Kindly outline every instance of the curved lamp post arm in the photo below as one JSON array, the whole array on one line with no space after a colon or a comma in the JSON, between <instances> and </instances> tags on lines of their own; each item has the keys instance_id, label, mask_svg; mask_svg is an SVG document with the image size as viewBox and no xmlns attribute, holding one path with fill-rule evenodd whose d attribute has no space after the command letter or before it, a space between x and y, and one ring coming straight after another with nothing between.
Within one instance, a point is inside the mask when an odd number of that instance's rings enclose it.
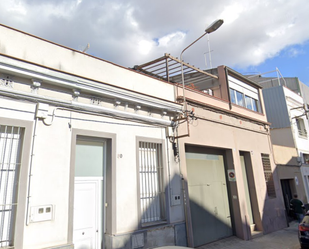
<instances>
[{"instance_id":1,"label":"curved lamp post arm","mask_svg":"<svg viewBox=\"0 0 309 249\"><path fill-rule=\"evenodd\" d=\"M182 56L185 51L191 46L207 34L209 34L205 32L205 33L193 42L182 51L180 55L181 67L182 82L183 94L183 100L185 115L186 117L187 105L185 95L185 85L184 78L183 65L183 61Z\"/></svg>"},{"instance_id":2,"label":"curved lamp post arm","mask_svg":"<svg viewBox=\"0 0 309 249\"><path fill-rule=\"evenodd\" d=\"M189 45L184 49L183 50L180 55L181 67L182 82L183 94L183 100L184 106L185 118L187 115L186 113L187 109L187 105L185 95L185 84L184 80L183 63L182 56L185 51L194 44L202 38L207 34L211 33L215 31L222 25L224 21L221 19L214 21L208 28L207 27L204 34L202 35L197 39Z\"/></svg>"}]
</instances>

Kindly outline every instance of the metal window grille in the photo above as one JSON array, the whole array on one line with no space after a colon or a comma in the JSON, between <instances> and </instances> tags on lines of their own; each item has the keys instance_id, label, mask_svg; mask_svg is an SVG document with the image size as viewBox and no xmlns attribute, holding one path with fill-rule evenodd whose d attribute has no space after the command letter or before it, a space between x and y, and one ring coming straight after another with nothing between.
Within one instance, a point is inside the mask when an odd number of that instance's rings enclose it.
<instances>
[{"instance_id":1,"label":"metal window grille","mask_svg":"<svg viewBox=\"0 0 309 249\"><path fill-rule=\"evenodd\" d=\"M0 125L0 248L13 246L13 233L15 220L17 188L18 179L20 164L21 147L23 134L23 128L10 126L4 126Z\"/></svg>"},{"instance_id":2,"label":"metal window grille","mask_svg":"<svg viewBox=\"0 0 309 249\"><path fill-rule=\"evenodd\" d=\"M273 175L271 168L271 166L270 159L268 154L262 154L262 161L264 172L265 179L267 188L267 193L269 197L274 198L276 197L276 193L274 184Z\"/></svg>"},{"instance_id":3,"label":"metal window grille","mask_svg":"<svg viewBox=\"0 0 309 249\"><path fill-rule=\"evenodd\" d=\"M165 199L163 169L162 145L158 143L143 142L139 142L139 166L140 194L141 216L141 223L155 222L165 220Z\"/></svg>"}]
</instances>

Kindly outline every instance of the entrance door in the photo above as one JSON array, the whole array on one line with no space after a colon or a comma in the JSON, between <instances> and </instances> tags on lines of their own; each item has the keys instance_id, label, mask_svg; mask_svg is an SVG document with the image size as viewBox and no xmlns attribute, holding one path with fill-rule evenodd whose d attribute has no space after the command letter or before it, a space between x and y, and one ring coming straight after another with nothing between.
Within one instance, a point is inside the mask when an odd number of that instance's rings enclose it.
<instances>
[{"instance_id":1,"label":"entrance door","mask_svg":"<svg viewBox=\"0 0 309 249\"><path fill-rule=\"evenodd\" d=\"M293 183L293 179L282 179L281 182L282 191L284 200L285 207L287 214L288 218L289 217L289 221L293 220L295 218L290 216L289 215L290 204L290 200L293 198L291 189L290 185L292 181Z\"/></svg>"},{"instance_id":2,"label":"entrance door","mask_svg":"<svg viewBox=\"0 0 309 249\"><path fill-rule=\"evenodd\" d=\"M77 178L75 180L74 205L74 223L73 234L74 248L79 249L98 248L98 239L99 215L100 186L100 180L89 180Z\"/></svg>"},{"instance_id":3,"label":"entrance door","mask_svg":"<svg viewBox=\"0 0 309 249\"><path fill-rule=\"evenodd\" d=\"M227 190L223 155L195 153L187 152L186 157L188 180L189 202L190 202L191 216L193 233L194 247L197 247L232 235L232 230L230 213Z\"/></svg>"},{"instance_id":4,"label":"entrance door","mask_svg":"<svg viewBox=\"0 0 309 249\"><path fill-rule=\"evenodd\" d=\"M254 220L251 203L251 199L249 189L248 183L247 172L245 163L245 159L243 155L240 155L241 166L242 170L244 185L245 194L246 202L246 206L249 217L248 223L249 222L251 227L254 226Z\"/></svg>"},{"instance_id":5,"label":"entrance door","mask_svg":"<svg viewBox=\"0 0 309 249\"><path fill-rule=\"evenodd\" d=\"M104 220L103 204L104 198L104 181L105 149L105 141L99 140L92 140L85 138L78 137L76 146L75 167L74 211L73 222L73 241L75 249L96 249L103 248Z\"/></svg>"}]
</instances>

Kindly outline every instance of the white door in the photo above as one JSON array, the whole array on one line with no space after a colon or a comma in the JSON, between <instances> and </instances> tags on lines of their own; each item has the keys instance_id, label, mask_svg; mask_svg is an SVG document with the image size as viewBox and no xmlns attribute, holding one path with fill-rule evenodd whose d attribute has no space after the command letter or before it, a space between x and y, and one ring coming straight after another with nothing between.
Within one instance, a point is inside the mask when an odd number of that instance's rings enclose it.
<instances>
[{"instance_id":1,"label":"white door","mask_svg":"<svg viewBox=\"0 0 309 249\"><path fill-rule=\"evenodd\" d=\"M103 140L93 139L78 137L76 144L75 161L75 179L74 198L73 237L74 249L98 249L103 248L104 226L104 209L102 204L104 200L104 186L103 182L104 178L105 152L105 141Z\"/></svg>"},{"instance_id":2,"label":"white door","mask_svg":"<svg viewBox=\"0 0 309 249\"><path fill-rule=\"evenodd\" d=\"M79 181L77 177L75 181L74 204L74 214L73 235L74 249L93 249L100 248L98 241L98 237L100 234L100 226L99 222L100 220L99 215L100 205L99 201L100 199L100 188L101 184L100 183L100 179L96 180L96 179L89 180L85 179Z\"/></svg>"}]
</instances>

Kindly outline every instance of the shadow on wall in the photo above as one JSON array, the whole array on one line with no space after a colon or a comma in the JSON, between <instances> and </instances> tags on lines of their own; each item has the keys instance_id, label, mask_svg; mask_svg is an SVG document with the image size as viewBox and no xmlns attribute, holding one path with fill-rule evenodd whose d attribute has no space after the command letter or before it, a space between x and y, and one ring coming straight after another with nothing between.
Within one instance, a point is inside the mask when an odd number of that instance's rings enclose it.
<instances>
[{"instance_id":1,"label":"shadow on wall","mask_svg":"<svg viewBox=\"0 0 309 249\"><path fill-rule=\"evenodd\" d=\"M165 246L187 246L186 224L184 220L171 224L170 221L170 215L169 210L172 209L172 212L179 212L179 217L184 217L183 203L182 194L176 195L176 197L180 196L181 199L174 202L170 199L175 195L170 196L169 189L169 185L163 187L164 189L161 195L157 184L152 184L152 188L144 189L144 193L140 196L140 212L138 224L139 224L134 230L135 232L119 235L113 235L105 234L105 248L120 248L124 249L139 248L151 248ZM181 179L179 175L174 175L170 182L181 187ZM146 181L153 181L156 179L151 177Z\"/></svg>"},{"instance_id":2,"label":"shadow on wall","mask_svg":"<svg viewBox=\"0 0 309 249\"><path fill-rule=\"evenodd\" d=\"M202 182L202 184L192 184L188 187L190 202L193 242L194 247L209 243L229 236L234 235L246 240L252 238L252 229L265 233L269 233L286 227L287 225L285 210L280 185L278 180L277 167L272 172L269 156L262 154L262 159L263 164L257 163L261 167L265 167L261 170L254 170L255 164L252 160L250 152L240 152L240 158L243 158L241 165L243 173L235 172L239 176L243 175L244 187L237 181L230 181L227 175L225 182L223 178L216 178L213 174L219 171L220 164L216 163L211 166L215 166L216 170L212 172L208 171L212 177L205 180L206 177L195 174L196 182ZM225 167L222 167L221 161L221 170L225 169L225 175L228 170L234 170L234 163L233 154L231 150L223 150L225 151L221 154L225 156ZM260 182L257 186L254 179L264 179L256 176L257 172L262 172L267 179L267 192L263 193L256 187L264 183ZM243 199L244 203L239 203L239 192L238 188L244 188L248 182L247 191L244 191L245 195ZM197 172L201 173L205 171L204 169L199 168ZM194 167L198 166L198 161L194 160ZM207 159L215 161L215 157ZM226 195L222 192L226 191Z\"/></svg>"},{"instance_id":3,"label":"shadow on wall","mask_svg":"<svg viewBox=\"0 0 309 249\"><path fill-rule=\"evenodd\" d=\"M191 200L190 201L191 216L193 237L193 243L195 247L203 245L218 240L228 237L233 235L232 225L230 215L222 208L211 205L212 200L203 200L203 204L199 204ZM207 207L205 207L205 203Z\"/></svg>"},{"instance_id":4,"label":"shadow on wall","mask_svg":"<svg viewBox=\"0 0 309 249\"><path fill-rule=\"evenodd\" d=\"M265 194L265 200L263 208L262 222L263 228L263 233L265 234L273 232L284 228L288 226L288 222L287 211L285 208L280 181L277 168L281 166L275 166L272 176L268 176L268 181L266 182L267 190Z\"/></svg>"},{"instance_id":5,"label":"shadow on wall","mask_svg":"<svg viewBox=\"0 0 309 249\"><path fill-rule=\"evenodd\" d=\"M157 195L151 197L148 195L144 204L144 210L140 215L139 226L135 227L135 232L128 234L116 236L110 235L105 235L105 248L150 248L173 245L180 246L187 246L187 235L185 222L183 220L176 224L170 224L169 210L176 207L178 212L183 212L183 195L181 195L181 204L173 205L170 194L168 194L169 186L165 186L164 198ZM214 196L210 198L204 198L204 196L210 196L207 186L200 186L191 192L190 200L188 199L191 212L192 232L193 232L193 242L195 247L202 245L231 236L235 233L234 223L229 206L225 207L219 204L221 200ZM273 190L269 180L268 183L268 193L265 193L265 201L263 205L263 213L261 216L261 223L257 224L264 234L272 232L286 227L287 223L283 200L277 172L277 167L272 173L273 183ZM181 184L181 177L175 174L171 182ZM259 210L258 205L252 208L255 209ZM243 228L249 224L242 224ZM272 194L275 189L275 197ZM227 195L231 198L231 192Z\"/></svg>"},{"instance_id":6,"label":"shadow on wall","mask_svg":"<svg viewBox=\"0 0 309 249\"><path fill-rule=\"evenodd\" d=\"M146 207L140 215L139 226L135 228L135 232L129 234L116 236L108 235L105 236L105 248L121 248L125 249L134 248L152 248L164 246L188 246L187 237L186 225L184 221L174 224L170 224L169 219L170 214L164 210L169 210L171 208L176 208L178 212L184 213L183 206L183 197L182 193L180 203L175 205L171 199L174 195L170 197L167 193L169 187L165 186L164 202L166 207L165 209L160 204L162 200L159 195L147 200ZM201 202L194 201L194 197L191 196L190 204L192 222L195 224L193 228L195 246L206 244L214 241L228 237L233 235L230 213L223 207L217 204L217 209L214 205L214 200L210 199L200 198ZM194 192L198 195L204 196L206 194L207 185ZM175 174L171 182L181 184L181 177ZM146 222L142 223L142 218ZM220 202L220 198L216 201Z\"/></svg>"},{"instance_id":7,"label":"shadow on wall","mask_svg":"<svg viewBox=\"0 0 309 249\"><path fill-rule=\"evenodd\" d=\"M284 214L286 218L286 226L295 217L289 216L290 199L291 200L294 193L297 193L305 205L307 201L305 194L305 188L302 176L301 169L301 164L298 157L292 157L285 165L277 165L274 171L273 175L275 183L279 182L279 186L275 185L276 192L276 196L278 200L282 200L283 210ZM270 193L266 193L264 209L265 214L263 218L263 224L266 229L265 233L271 232L277 229L277 225L281 229L281 224L273 218L273 219L268 216L274 217L278 220L282 214L278 210L278 205L274 204L275 201L272 192L273 192L271 186L267 186ZM274 209L273 211L277 215L268 215L269 212L268 209Z\"/></svg>"}]
</instances>

